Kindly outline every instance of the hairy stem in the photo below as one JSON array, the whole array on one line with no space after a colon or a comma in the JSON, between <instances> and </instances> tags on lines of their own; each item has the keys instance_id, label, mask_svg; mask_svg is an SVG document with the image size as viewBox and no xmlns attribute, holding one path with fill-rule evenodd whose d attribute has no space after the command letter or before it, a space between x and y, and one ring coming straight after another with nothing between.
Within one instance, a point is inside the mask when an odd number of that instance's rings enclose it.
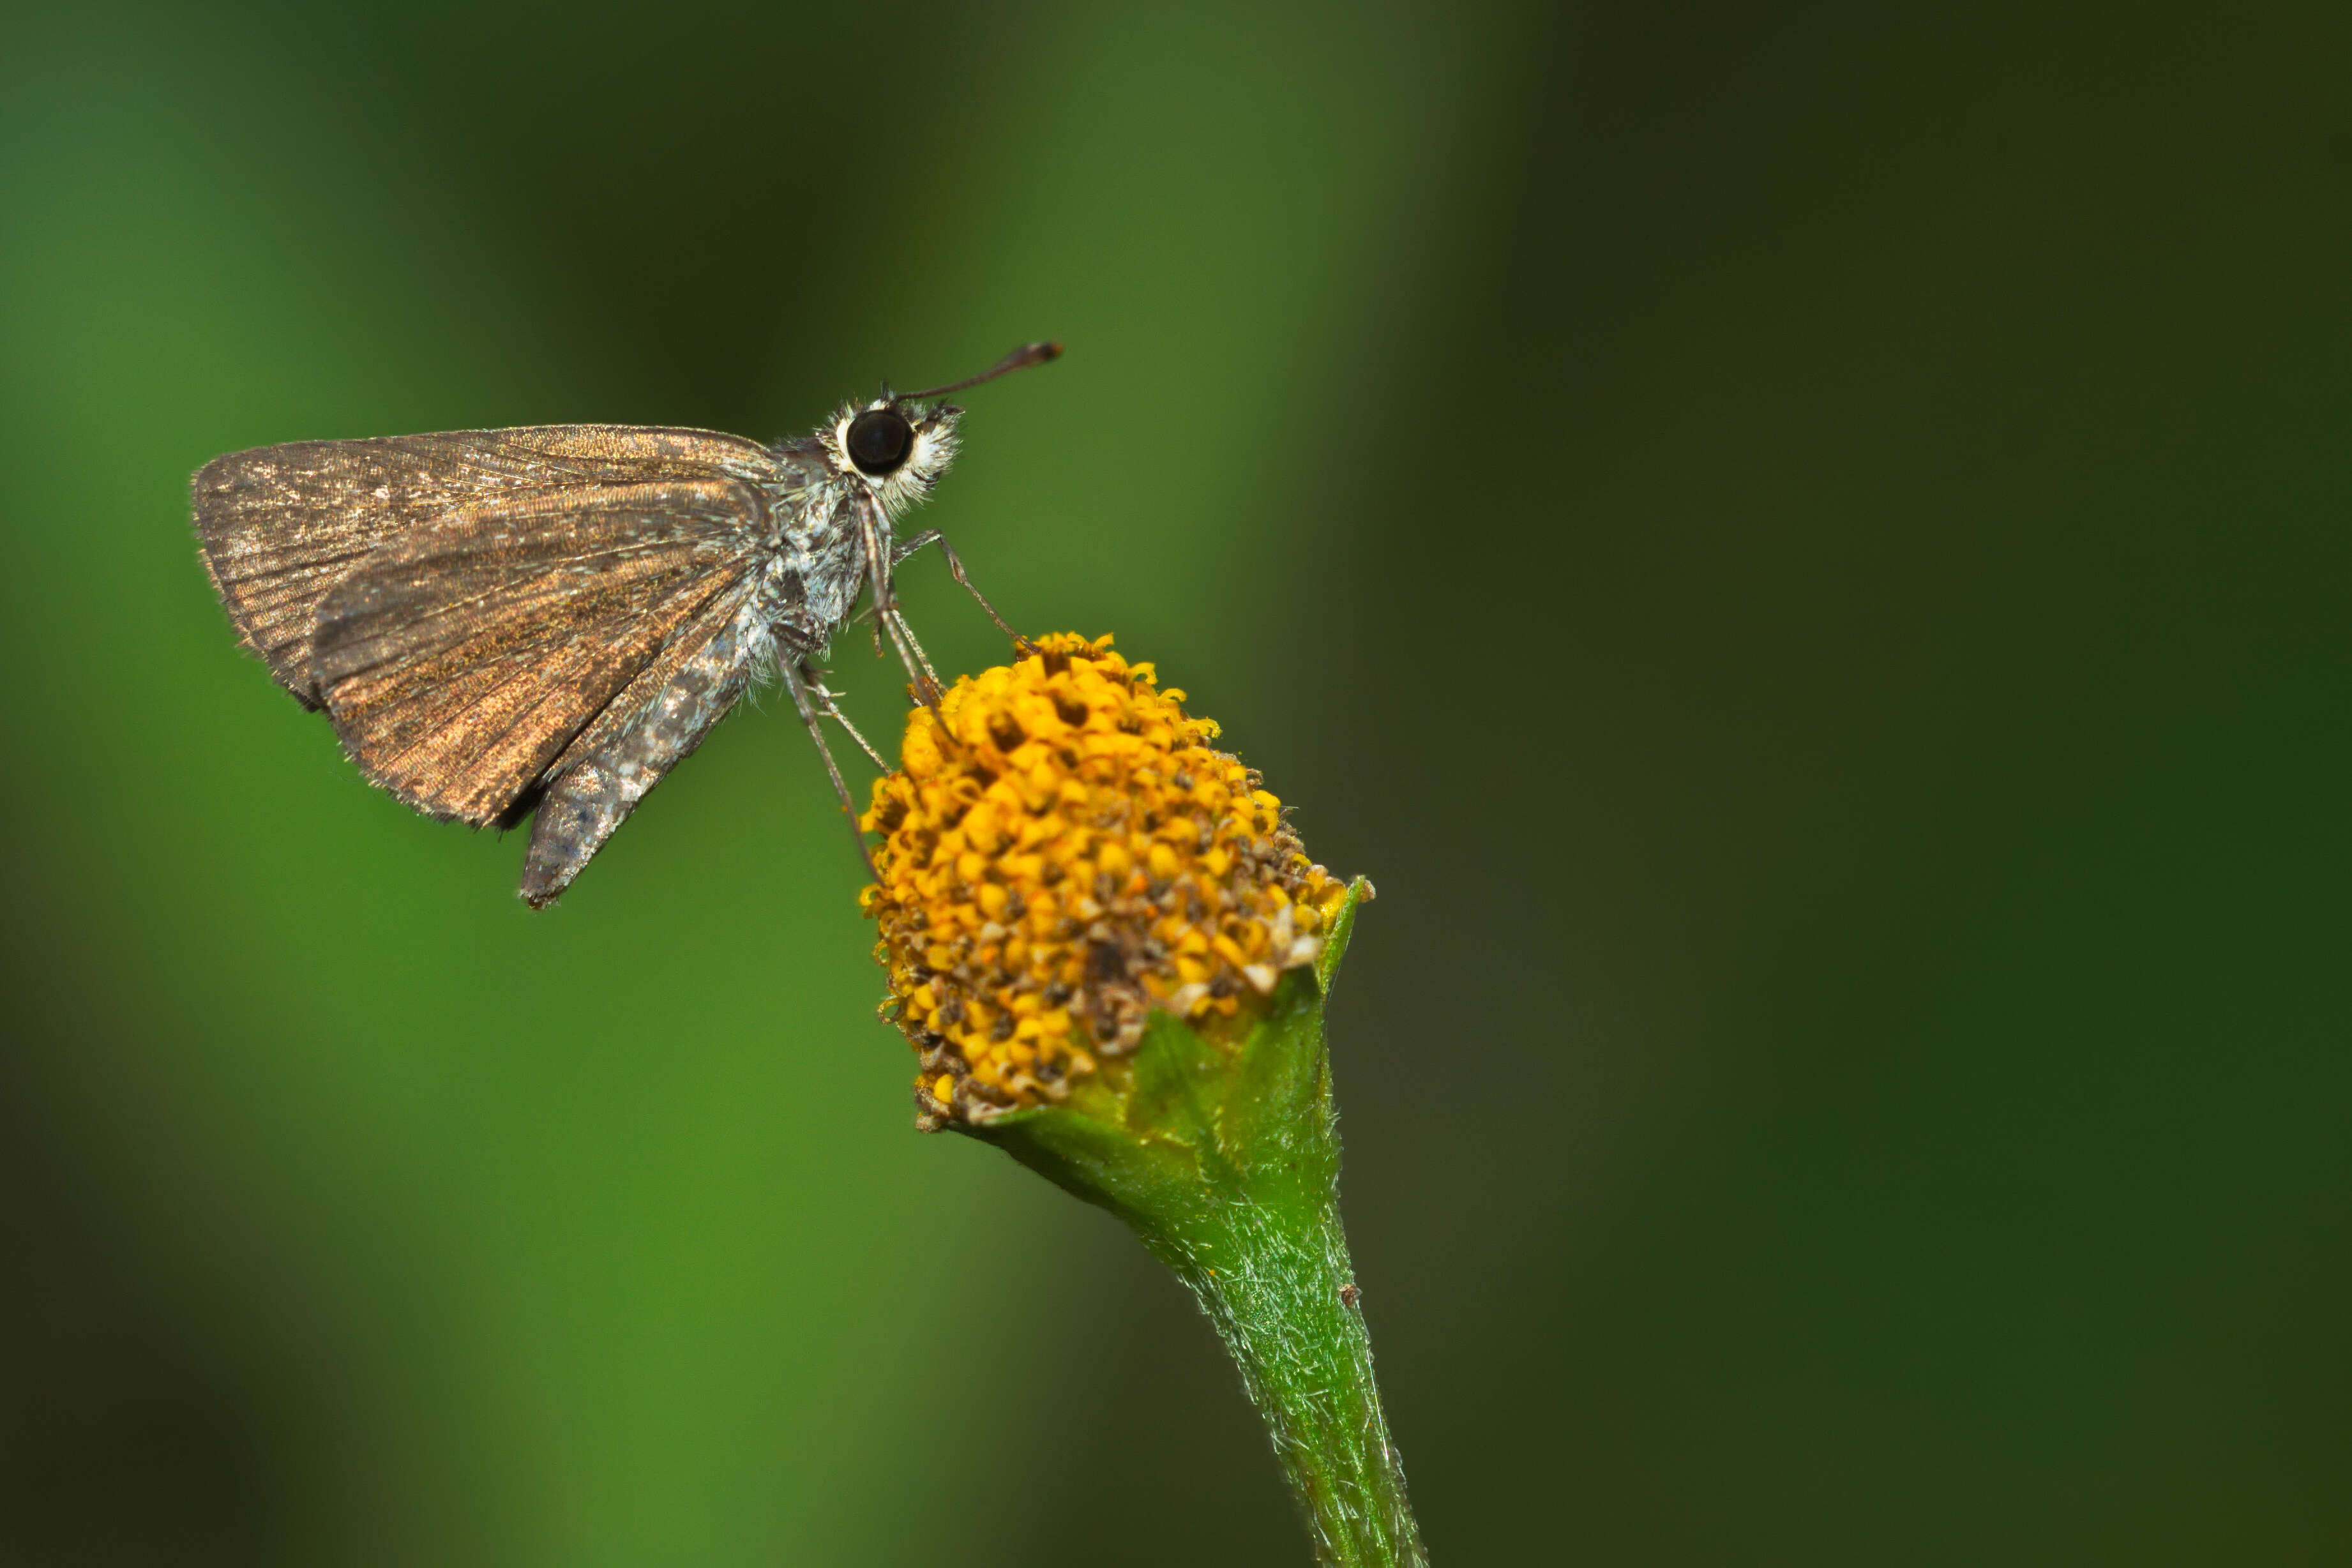
<instances>
[{"instance_id":1,"label":"hairy stem","mask_svg":"<svg viewBox=\"0 0 2352 1568\"><path fill-rule=\"evenodd\" d=\"M1274 1450L1308 1524L1319 1563L1337 1568L1402 1568L1426 1563L1374 1380L1370 1350L1331 1183L1314 1179L1323 1173L1295 1166L1287 1174L1307 1180L1250 1181L1256 1193L1238 1193L1189 1217L1181 1233L1147 1236L1147 1243L1192 1289L1240 1370L1246 1391L1266 1422Z\"/></svg>"}]
</instances>

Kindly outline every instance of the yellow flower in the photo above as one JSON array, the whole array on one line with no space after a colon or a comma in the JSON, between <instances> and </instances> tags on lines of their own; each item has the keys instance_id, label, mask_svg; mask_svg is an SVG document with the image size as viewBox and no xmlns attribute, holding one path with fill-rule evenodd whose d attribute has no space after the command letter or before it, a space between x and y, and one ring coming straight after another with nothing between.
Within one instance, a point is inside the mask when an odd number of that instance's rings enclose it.
<instances>
[{"instance_id":1,"label":"yellow flower","mask_svg":"<svg viewBox=\"0 0 2352 1568\"><path fill-rule=\"evenodd\" d=\"M1257 1016L1283 971L1313 963L1347 889L1306 857L1255 771L1210 745L1218 726L1184 714L1181 689L1159 690L1151 664L1130 665L1103 638L1055 634L1021 647L1018 662L960 679L938 705L908 715L900 771L877 781L862 827L882 837L862 906L877 921L893 1016L922 1058L916 1094L919 1124L980 1123L1013 1108L1060 1100L1077 1078L1118 1072L1155 1007L1188 1020L1212 1042L1229 1043Z\"/></svg>"}]
</instances>

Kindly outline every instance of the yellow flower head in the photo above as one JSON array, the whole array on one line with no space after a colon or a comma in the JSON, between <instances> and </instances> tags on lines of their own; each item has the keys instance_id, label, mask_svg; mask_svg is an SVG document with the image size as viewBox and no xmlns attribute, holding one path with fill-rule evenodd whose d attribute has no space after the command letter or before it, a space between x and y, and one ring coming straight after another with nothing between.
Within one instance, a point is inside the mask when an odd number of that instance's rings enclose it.
<instances>
[{"instance_id":1,"label":"yellow flower head","mask_svg":"<svg viewBox=\"0 0 2352 1568\"><path fill-rule=\"evenodd\" d=\"M1218 726L1184 714L1181 689L1159 690L1151 664L1130 665L1103 638L1057 634L1024 645L1017 663L959 679L933 711L919 707L908 718L900 771L877 781L862 827L881 836L863 907L878 922L892 1014L923 1058L916 1092L919 1121L927 1129L1062 1099L1078 1078L1118 1071L1155 1007L1190 1020L1213 1041L1234 1037L1287 969L1312 963L1346 888L1307 858L1255 773L1211 745Z\"/></svg>"}]
</instances>

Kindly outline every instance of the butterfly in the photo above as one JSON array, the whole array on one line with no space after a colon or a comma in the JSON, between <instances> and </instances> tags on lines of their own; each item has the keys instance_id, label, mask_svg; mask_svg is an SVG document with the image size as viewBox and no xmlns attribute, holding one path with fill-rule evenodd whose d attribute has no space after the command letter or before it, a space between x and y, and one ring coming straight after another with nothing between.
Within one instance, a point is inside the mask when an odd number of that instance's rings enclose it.
<instances>
[{"instance_id":1,"label":"butterfly","mask_svg":"<svg viewBox=\"0 0 2352 1568\"><path fill-rule=\"evenodd\" d=\"M813 668L861 599L895 647L919 700L936 704L939 680L896 602L892 574L905 558L931 544L1002 630L1013 635L935 529L898 542L894 523L929 491L955 457L960 407L923 402L1060 355L1058 343L1029 343L975 377L926 391L847 404L811 435L776 444L689 428L570 425L284 444L229 454L206 464L193 479L194 519L204 564L240 640L299 702L328 714L349 758L368 779L422 814L479 826L532 825L519 893L535 908L559 897L634 809L752 685L772 671L782 679L854 823L856 810L819 723L833 717L873 756Z\"/></svg>"}]
</instances>

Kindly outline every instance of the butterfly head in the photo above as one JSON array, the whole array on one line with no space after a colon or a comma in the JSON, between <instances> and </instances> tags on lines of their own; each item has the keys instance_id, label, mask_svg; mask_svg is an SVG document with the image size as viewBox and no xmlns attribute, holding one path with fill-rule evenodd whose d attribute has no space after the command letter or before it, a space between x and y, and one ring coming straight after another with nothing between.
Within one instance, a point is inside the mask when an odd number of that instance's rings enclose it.
<instances>
[{"instance_id":1,"label":"butterfly head","mask_svg":"<svg viewBox=\"0 0 2352 1568\"><path fill-rule=\"evenodd\" d=\"M886 385L882 397L868 404L845 405L821 437L837 472L860 478L891 516L921 500L951 462L956 451L956 425L963 410L946 404L927 405L919 400L939 397L1060 356L1058 342L1041 342L1022 345L981 374L949 384L909 395L893 395Z\"/></svg>"},{"instance_id":2,"label":"butterfly head","mask_svg":"<svg viewBox=\"0 0 2352 1568\"><path fill-rule=\"evenodd\" d=\"M928 406L887 394L868 404L844 406L823 435L829 457L844 476L860 479L892 516L922 500L952 461L957 449L956 425L963 410L950 405Z\"/></svg>"}]
</instances>

